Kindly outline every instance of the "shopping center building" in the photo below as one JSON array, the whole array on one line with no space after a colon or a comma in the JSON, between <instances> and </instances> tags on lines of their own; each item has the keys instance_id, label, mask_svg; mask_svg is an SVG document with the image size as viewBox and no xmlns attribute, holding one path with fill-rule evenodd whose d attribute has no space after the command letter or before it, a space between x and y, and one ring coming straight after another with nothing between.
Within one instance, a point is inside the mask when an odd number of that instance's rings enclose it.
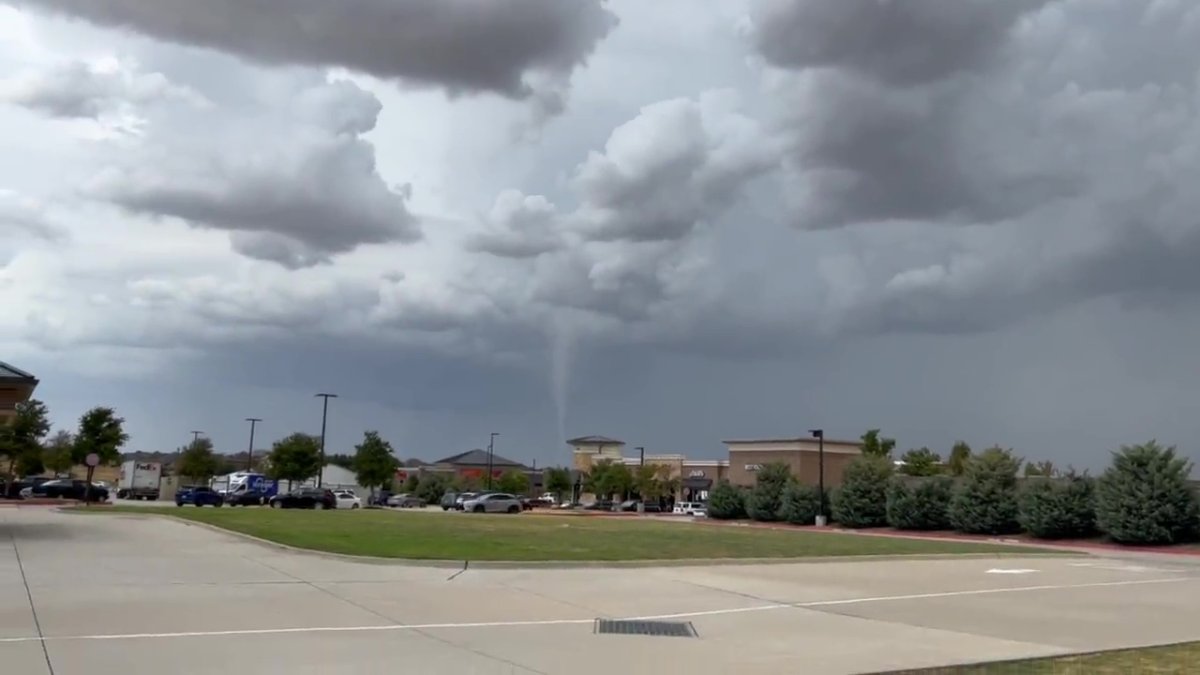
<instances>
[{"instance_id":1,"label":"shopping center building","mask_svg":"<svg viewBox=\"0 0 1200 675\"><path fill-rule=\"evenodd\" d=\"M728 459L689 459L685 454L645 454L643 448L634 448L631 453L624 441L604 436L585 436L567 440L573 452L573 470L587 474L595 464L603 461L620 462L630 466L643 464L669 467L669 477L679 481L680 488L675 498L681 501L706 500L712 487L723 479L741 487L755 485L757 471L765 464L782 463L789 466L794 477L801 483L817 485L820 479L821 446L816 438L724 440L728 453ZM824 484L829 487L840 486L845 467L855 457L861 454L860 442L824 439Z\"/></svg>"},{"instance_id":2,"label":"shopping center building","mask_svg":"<svg viewBox=\"0 0 1200 675\"><path fill-rule=\"evenodd\" d=\"M39 382L37 378L30 374L6 363L0 361L0 423L4 423L16 414L16 406L30 399Z\"/></svg>"}]
</instances>

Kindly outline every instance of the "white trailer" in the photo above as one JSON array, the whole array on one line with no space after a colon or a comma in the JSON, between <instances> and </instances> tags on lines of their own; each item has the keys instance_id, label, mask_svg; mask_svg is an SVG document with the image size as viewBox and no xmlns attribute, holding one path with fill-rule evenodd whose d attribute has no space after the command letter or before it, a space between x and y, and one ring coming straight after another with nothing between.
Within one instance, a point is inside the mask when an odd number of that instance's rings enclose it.
<instances>
[{"instance_id":1,"label":"white trailer","mask_svg":"<svg viewBox=\"0 0 1200 675\"><path fill-rule=\"evenodd\" d=\"M151 462L126 461L121 466L121 470L117 488L117 499L140 499L155 500L159 499L162 468L161 463Z\"/></svg>"}]
</instances>

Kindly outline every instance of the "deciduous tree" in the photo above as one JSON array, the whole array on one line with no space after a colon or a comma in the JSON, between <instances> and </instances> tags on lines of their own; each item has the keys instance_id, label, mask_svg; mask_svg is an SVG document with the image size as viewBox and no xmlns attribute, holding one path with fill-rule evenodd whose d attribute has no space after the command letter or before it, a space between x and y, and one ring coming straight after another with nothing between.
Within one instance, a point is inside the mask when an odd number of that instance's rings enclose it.
<instances>
[{"instance_id":1,"label":"deciduous tree","mask_svg":"<svg viewBox=\"0 0 1200 675\"><path fill-rule=\"evenodd\" d=\"M269 455L269 465L268 474L275 479L291 482L302 482L316 476L322 468L321 464L319 439L311 435L303 433L294 433L285 438L275 442Z\"/></svg>"},{"instance_id":2,"label":"deciduous tree","mask_svg":"<svg viewBox=\"0 0 1200 675\"><path fill-rule=\"evenodd\" d=\"M198 437L181 451L178 463L177 473L192 480L196 484L207 484L212 476L216 474L219 467L219 462L214 452L212 441L205 437Z\"/></svg>"},{"instance_id":3,"label":"deciduous tree","mask_svg":"<svg viewBox=\"0 0 1200 675\"><path fill-rule=\"evenodd\" d=\"M498 481L497 486L500 491L518 496L522 496L527 495L530 487L530 481L528 476L525 472L514 469L510 469L502 474Z\"/></svg>"},{"instance_id":4,"label":"deciduous tree","mask_svg":"<svg viewBox=\"0 0 1200 675\"><path fill-rule=\"evenodd\" d=\"M896 444L895 438L880 437L880 429L870 429L860 437L861 441L860 447L861 451L864 456L872 456L889 457Z\"/></svg>"},{"instance_id":5,"label":"deciduous tree","mask_svg":"<svg viewBox=\"0 0 1200 675\"><path fill-rule=\"evenodd\" d=\"M373 496L375 490L393 477L398 464L390 444L375 431L366 431L362 442L355 446L355 453L353 457L352 466L357 482L370 490Z\"/></svg>"},{"instance_id":6,"label":"deciduous tree","mask_svg":"<svg viewBox=\"0 0 1200 675\"><path fill-rule=\"evenodd\" d=\"M926 447L909 450L901 457L902 464L899 469L899 473L911 476L933 476L942 472L941 456Z\"/></svg>"},{"instance_id":7,"label":"deciduous tree","mask_svg":"<svg viewBox=\"0 0 1200 675\"><path fill-rule=\"evenodd\" d=\"M0 458L7 460L7 474L11 479L15 469L24 475L42 472L42 452L41 441L50 430L48 411L44 403L35 398L16 404L15 415L5 424L0 424Z\"/></svg>"},{"instance_id":8,"label":"deciduous tree","mask_svg":"<svg viewBox=\"0 0 1200 675\"><path fill-rule=\"evenodd\" d=\"M124 419L117 416L112 408L104 407L97 407L88 411L81 417L72 452L72 460L74 464L84 464L88 455L93 453L98 455L101 465L116 465L120 459L120 450L128 439L128 434L123 431Z\"/></svg>"},{"instance_id":9,"label":"deciduous tree","mask_svg":"<svg viewBox=\"0 0 1200 675\"><path fill-rule=\"evenodd\" d=\"M544 470L543 475L544 486L546 490L554 495L556 500L561 503L563 494L572 491L572 485L570 472L567 468L561 467L550 467Z\"/></svg>"},{"instance_id":10,"label":"deciduous tree","mask_svg":"<svg viewBox=\"0 0 1200 675\"><path fill-rule=\"evenodd\" d=\"M954 444L947 462L947 467L951 475L956 476L962 476L972 455L971 447L965 441L959 441Z\"/></svg>"}]
</instances>

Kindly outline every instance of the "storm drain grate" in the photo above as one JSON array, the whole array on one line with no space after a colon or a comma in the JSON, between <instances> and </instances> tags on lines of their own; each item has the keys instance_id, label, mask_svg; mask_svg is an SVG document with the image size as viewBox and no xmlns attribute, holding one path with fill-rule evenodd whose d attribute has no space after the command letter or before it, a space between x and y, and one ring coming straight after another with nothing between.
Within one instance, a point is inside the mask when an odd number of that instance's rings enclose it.
<instances>
[{"instance_id":1,"label":"storm drain grate","mask_svg":"<svg viewBox=\"0 0 1200 675\"><path fill-rule=\"evenodd\" d=\"M641 635L650 636L679 637L697 637L697 634L691 622L595 619L594 633L599 634Z\"/></svg>"}]
</instances>

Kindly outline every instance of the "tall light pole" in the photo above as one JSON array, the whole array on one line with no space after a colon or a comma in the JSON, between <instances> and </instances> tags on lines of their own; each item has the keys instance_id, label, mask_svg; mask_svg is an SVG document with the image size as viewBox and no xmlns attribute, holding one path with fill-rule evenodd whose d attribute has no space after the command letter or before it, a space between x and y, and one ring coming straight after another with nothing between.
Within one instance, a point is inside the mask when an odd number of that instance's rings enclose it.
<instances>
[{"instance_id":1,"label":"tall light pole","mask_svg":"<svg viewBox=\"0 0 1200 675\"><path fill-rule=\"evenodd\" d=\"M193 444L197 442L200 435L204 433L203 431L197 430L191 430L193 431L189 432L193 434Z\"/></svg>"},{"instance_id":2,"label":"tall light pole","mask_svg":"<svg viewBox=\"0 0 1200 675\"><path fill-rule=\"evenodd\" d=\"M262 418L256 418L250 417L244 419L250 422L250 432L247 456L247 464L246 471L253 471L253 465L252 461L253 457L253 448L256 423L262 421Z\"/></svg>"},{"instance_id":3,"label":"tall light pole","mask_svg":"<svg viewBox=\"0 0 1200 675\"><path fill-rule=\"evenodd\" d=\"M489 491L492 487L493 475L494 439L500 434L496 432L491 432L489 437L488 452L487 475L487 488Z\"/></svg>"},{"instance_id":4,"label":"tall light pole","mask_svg":"<svg viewBox=\"0 0 1200 675\"><path fill-rule=\"evenodd\" d=\"M323 398L323 407L322 422L320 444L320 467L318 471L317 482L317 486L319 489L322 485L323 472L325 465L325 448L328 402L330 398L337 398L337 394L325 393L319 393L314 396Z\"/></svg>"},{"instance_id":5,"label":"tall light pole","mask_svg":"<svg viewBox=\"0 0 1200 675\"><path fill-rule=\"evenodd\" d=\"M823 446L824 434L823 429L810 429L809 433L818 440L819 447L818 452L819 456L818 469L819 510L816 525L821 526L826 525L826 499L824 485L824 453Z\"/></svg>"},{"instance_id":6,"label":"tall light pole","mask_svg":"<svg viewBox=\"0 0 1200 675\"><path fill-rule=\"evenodd\" d=\"M643 446L639 446L634 448L634 449L639 451L639 466L644 466L645 462L645 449Z\"/></svg>"}]
</instances>

